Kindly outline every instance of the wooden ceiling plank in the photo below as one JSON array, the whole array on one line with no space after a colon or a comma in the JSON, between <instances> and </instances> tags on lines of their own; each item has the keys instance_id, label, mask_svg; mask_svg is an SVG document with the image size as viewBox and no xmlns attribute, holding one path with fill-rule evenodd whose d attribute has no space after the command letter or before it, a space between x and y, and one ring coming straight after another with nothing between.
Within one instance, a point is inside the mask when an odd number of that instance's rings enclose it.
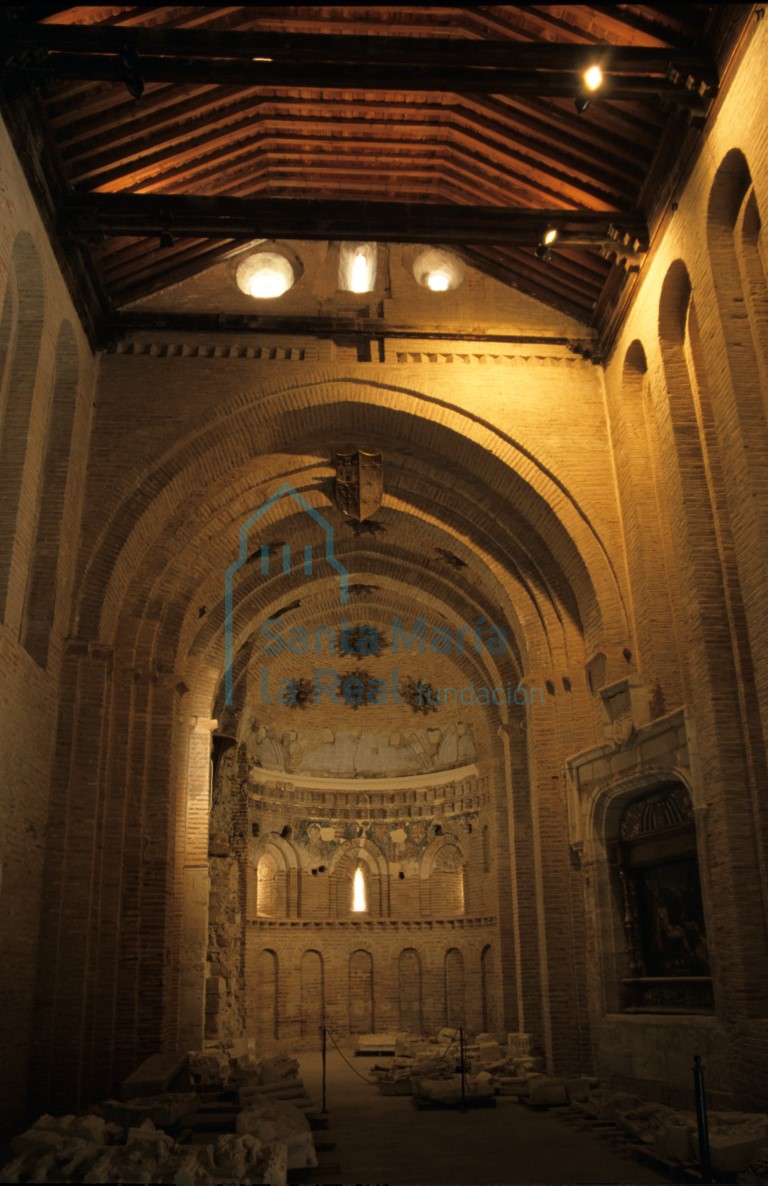
<instances>
[{"instance_id":1,"label":"wooden ceiling plank","mask_svg":"<svg viewBox=\"0 0 768 1186\"><path fill-rule=\"evenodd\" d=\"M651 156L651 145L645 146L639 137L632 152L631 143L615 142L592 123L581 120L572 119L557 109L510 99L466 97L462 97L462 104L475 110L480 117L485 113L523 128L525 133L533 137L540 137L557 149L561 146L580 156L590 165L600 166L609 158L614 166L626 170L631 178L641 178L646 162Z\"/></svg>"},{"instance_id":2,"label":"wooden ceiling plank","mask_svg":"<svg viewBox=\"0 0 768 1186\"><path fill-rule=\"evenodd\" d=\"M92 112L88 117L60 125L59 138L69 154L87 152L91 147L95 149L109 142L110 136L115 144L130 143L132 137L156 133L160 136L169 128L178 127L181 122L192 119L209 120L231 107L240 107L245 112L249 104L256 107L261 100L261 93L255 88L234 92L238 97L237 103L233 103L233 89L217 87L174 88L159 88L145 101L146 91L139 103L135 100L123 101L123 93L112 88L113 102L100 112Z\"/></svg>"},{"instance_id":3,"label":"wooden ceiling plank","mask_svg":"<svg viewBox=\"0 0 768 1186\"><path fill-rule=\"evenodd\" d=\"M592 315L591 304L582 300L571 301L560 291L551 292L547 289L543 288L528 276L513 274L507 267L498 265L492 259L488 259L468 248L464 255L472 265L503 283L538 301L556 309L586 326L590 326Z\"/></svg>"},{"instance_id":4,"label":"wooden ceiling plank","mask_svg":"<svg viewBox=\"0 0 768 1186\"><path fill-rule=\"evenodd\" d=\"M674 4L666 4L662 6L636 6L623 3L620 8L614 4L596 3L588 7L597 15L606 37L625 39L630 30L641 35L646 42L651 41L672 46L683 45L700 31L700 25L690 20L691 9L695 7L704 8L708 6L679 5L678 8L687 10L690 19L684 20L677 19L673 14Z\"/></svg>"},{"instance_id":5,"label":"wooden ceiling plank","mask_svg":"<svg viewBox=\"0 0 768 1186\"><path fill-rule=\"evenodd\" d=\"M573 303L582 302L585 307L592 304L599 296L601 291L601 285L585 286L581 278L572 274L569 270L559 265L558 258L553 254L552 260L547 262L539 260L532 251L512 250L504 254L504 265L517 276L526 275L543 290L549 290L569 296Z\"/></svg>"},{"instance_id":6,"label":"wooden ceiling plank","mask_svg":"<svg viewBox=\"0 0 768 1186\"><path fill-rule=\"evenodd\" d=\"M565 195L574 201L587 201L590 191L593 198L600 200L600 189L616 200L628 197L627 186L620 188L609 179L614 175L603 168L597 176L597 183L593 187L589 184L578 186L574 184L578 163L577 157L567 153L561 153L563 167L559 171L551 166L545 167L522 152L510 150L506 154L508 161L516 161L527 168L557 178L558 185L570 192ZM114 168L100 174L95 166L103 161L112 161L113 154L108 149L94 155L87 169L75 169L73 159L67 155L67 163L74 184L81 184L86 181L93 182L98 176L98 186L104 187L126 175L126 170L122 165L139 160L142 151L137 143L135 151L123 153ZM177 143L184 144L182 159L186 159L188 146L190 152L198 146L204 148L224 140L219 138L211 140L202 132L198 137L185 143L184 136L175 136L158 147L146 162L141 161L140 168L129 171L134 177L143 169L165 160L172 146ZM504 165L503 154L497 146L505 143L500 132L496 142L475 131L473 138L481 142L488 153L494 154L499 164ZM423 138L425 127L415 121L406 126L401 121L390 128ZM466 133L452 133L451 124L444 121L438 127L433 129L436 134L443 131L469 142L471 137ZM467 126L477 130L479 126L477 120L458 110L454 117L464 121ZM526 139L525 147L535 153L540 146L532 139ZM330 134L337 133L337 124L331 123L328 130ZM346 147L347 141L338 138L335 143L341 148ZM359 121L370 136L370 130L364 121ZM547 157L552 161L556 154L550 152ZM259 138L255 137L249 143L257 144ZM624 176L618 169L616 175L623 178ZM247 107L252 111L253 105L248 102ZM242 125L247 126L249 120L244 120ZM313 126L319 126L320 122L316 120ZM608 200L603 196L603 205ZM178 127L178 123L174 123L171 127ZM232 126L226 123L218 126ZM577 171L583 175L583 168ZM240 141L241 146L248 141Z\"/></svg>"},{"instance_id":7,"label":"wooden ceiling plank","mask_svg":"<svg viewBox=\"0 0 768 1186\"><path fill-rule=\"evenodd\" d=\"M460 146L415 144L408 146L378 142L374 145L364 143L348 152L336 151L331 169L340 175L349 167L349 156L355 157L354 167L358 175L363 164L378 174L382 169L377 162L366 158L385 150L395 169L403 169L403 157L410 155L418 158L410 165L428 164L431 159L456 158L455 168L480 184L484 177L488 188L487 199L496 192L500 203L508 203L512 196L516 204L554 205L559 201L578 200L584 193L563 193L564 185L568 190L567 177L553 178L531 168L523 174L511 164L490 162ZM167 166L158 172L156 167L163 163L163 157L153 158L152 164L144 169L118 169L98 177L100 192L123 190L155 192L172 183L193 183L197 188L208 177L217 176L222 179L221 189L226 191L226 181L240 161L247 162L253 155L253 148L258 145L263 153L253 161L279 169L282 163L292 158L300 160L308 175L317 173L319 164L327 172L327 155L312 148L290 151L279 141L273 143L269 152L269 140L257 136L252 142L240 142L240 151L233 153L226 142L219 151L201 155L196 147L167 159ZM76 175L75 181L83 181L83 175ZM611 209L610 203L603 203L606 209Z\"/></svg>"},{"instance_id":8,"label":"wooden ceiling plank","mask_svg":"<svg viewBox=\"0 0 768 1186\"><path fill-rule=\"evenodd\" d=\"M241 163L257 167L293 160L303 162L303 167L311 170L313 160L321 158L323 154L317 152L317 145L309 144L303 150L298 147L290 150L281 142L265 137L260 140L260 148L255 152L255 143L248 144L242 152L224 151L220 153L184 154L185 161L176 156L168 160L168 166L145 177L146 170L134 170L115 175L115 182L123 177L123 185L110 185L111 179L101 179L100 192L120 191L139 192L170 192L169 187L177 188L182 182L187 189L192 184L198 193L211 177L219 181L222 192L226 191L229 179L239 172ZM425 146L421 145L383 144L395 168L406 168L423 160L446 157L452 151L448 145ZM337 168L350 167L349 159L354 158L358 177L376 167L376 160L371 159L381 146L361 143L359 147L347 153L336 152ZM326 147L325 141L319 147Z\"/></svg>"}]
</instances>

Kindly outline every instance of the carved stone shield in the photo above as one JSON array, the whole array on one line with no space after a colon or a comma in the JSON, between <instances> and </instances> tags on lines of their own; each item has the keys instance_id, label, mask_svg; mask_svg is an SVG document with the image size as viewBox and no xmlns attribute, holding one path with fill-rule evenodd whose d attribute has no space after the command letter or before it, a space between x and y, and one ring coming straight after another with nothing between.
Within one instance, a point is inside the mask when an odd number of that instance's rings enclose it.
<instances>
[{"instance_id":1,"label":"carved stone shield","mask_svg":"<svg viewBox=\"0 0 768 1186\"><path fill-rule=\"evenodd\" d=\"M335 458L336 470L335 493L337 505L346 516L361 522L373 515L381 505L383 494L383 453L368 453L361 450L351 454L336 453Z\"/></svg>"}]
</instances>

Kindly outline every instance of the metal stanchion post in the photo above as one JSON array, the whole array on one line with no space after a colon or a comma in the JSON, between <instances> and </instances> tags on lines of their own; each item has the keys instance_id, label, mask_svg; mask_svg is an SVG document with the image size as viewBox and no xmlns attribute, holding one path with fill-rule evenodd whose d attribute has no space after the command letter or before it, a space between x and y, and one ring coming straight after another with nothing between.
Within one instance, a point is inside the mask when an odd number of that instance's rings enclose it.
<instances>
[{"instance_id":1,"label":"metal stanchion post","mask_svg":"<svg viewBox=\"0 0 768 1186\"><path fill-rule=\"evenodd\" d=\"M703 1069L700 1055L695 1055L693 1071L698 1129L699 1153L699 1159L702 1183L712 1183L707 1113Z\"/></svg>"},{"instance_id":2,"label":"metal stanchion post","mask_svg":"<svg viewBox=\"0 0 768 1186\"><path fill-rule=\"evenodd\" d=\"M460 1041L460 1062L461 1084L461 1111L466 1111L465 1065L464 1032L462 1026L459 1031Z\"/></svg>"},{"instance_id":3,"label":"metal stanchion post","mask_svg":"<svg viewBox=\"0 0 768 1186\"><path fill-rule=\"evenodd\" d=\"M326 1029L323 1024L321 1031L322 1035L322 1113L325 1114L327 1110L326 1103Z\"/></svg>"}]
</instances>

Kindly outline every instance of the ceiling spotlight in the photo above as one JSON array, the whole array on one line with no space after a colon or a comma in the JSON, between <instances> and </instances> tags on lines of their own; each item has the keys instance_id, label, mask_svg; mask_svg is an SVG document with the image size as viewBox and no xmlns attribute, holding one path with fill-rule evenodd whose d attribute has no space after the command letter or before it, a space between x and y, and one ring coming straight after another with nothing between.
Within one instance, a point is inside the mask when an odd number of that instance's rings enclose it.
<instances>
[{"instance_id":1,"label":"ceiling spotlight","mask_svg":"<svg viewBox=\"0 0 768 1186\"><path fill-rule=\"evenodd\" d=\"M366 293L375 290L377 264L377 245L373 243L343 243L340 250L339 263L339 289L355 293Z\"/></svg>"},{"instance_id":2,"label":"ceiling spotlight","mask_svg":"<svg viewBox=\"0 0 768 1186\"><path fill-rule=\"evenodd\" d=\"M558 238L559 232L556 227L546 227L540 236L538 244L535 250L536 257L547 263L551 258L551 247Z\"/></svg>"},{"instance_id":3,"label":"ceiling spotlight","mask_svg":"<svg viewBox=\"0 0 768 1186\"><path fill-rule=\"evenodd\" d=\"M294 269L288 259L275 252L260 252L250 256L239 265L236 274L236 282L242 293L258 299L273 299L279 297L291 288L295 281Z\"/></svg>"},{"instance_id":4,"label":"ceiling spotlight","mask_svg":"<svg viewBox=\"0 0 768 1186\"><path fill-rule=\"evenodd\" d=\"M587 110L590 104L592 94L596 92L602 84L604 79L602 69L596 64L594 64L582 73L582 80L583 90L574 100L575 106L578 113L582 113Z\"/></svg>"},{"instance_id":5,"label":"ceiling spotlight","mask_svg":"<svg viewBox=\"0 0 768 1186\"><path fill-rule=\"evenodd\" d=\"M465 278L466 270L462 261L452 253L441 249L431 248L420 253L413 265L414 277L418 283L434 292L445 292L457 288Z\"/></svg>"}]
</instances>

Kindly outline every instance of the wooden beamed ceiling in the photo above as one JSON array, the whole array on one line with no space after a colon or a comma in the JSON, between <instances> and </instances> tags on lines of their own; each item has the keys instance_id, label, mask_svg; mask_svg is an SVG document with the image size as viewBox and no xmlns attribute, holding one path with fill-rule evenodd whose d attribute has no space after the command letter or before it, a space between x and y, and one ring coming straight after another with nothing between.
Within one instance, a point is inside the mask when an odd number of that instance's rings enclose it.
<instances>
[{"instance_id":1,"label":"wooden beamed ceiling","mask_svg":"<svg viewBox=\"0 0 768 1186\"><path fill-rule=\"evenodd\" d=\"M709 110L752 5L657 4L653 5L379 6L11 6L3 15L2 105L92 338L119 331L122 306L193 275L259 239L367 239L450 244L472 265L579 320L606 350L615 336L642 261L667 202L689 169ZM595 61L604 70L605 84L580 114L575 101L585 97L582 72ZM534 254L542 228L552 222L561 235L548 263Z\"/></svg>"}]
</instances>

